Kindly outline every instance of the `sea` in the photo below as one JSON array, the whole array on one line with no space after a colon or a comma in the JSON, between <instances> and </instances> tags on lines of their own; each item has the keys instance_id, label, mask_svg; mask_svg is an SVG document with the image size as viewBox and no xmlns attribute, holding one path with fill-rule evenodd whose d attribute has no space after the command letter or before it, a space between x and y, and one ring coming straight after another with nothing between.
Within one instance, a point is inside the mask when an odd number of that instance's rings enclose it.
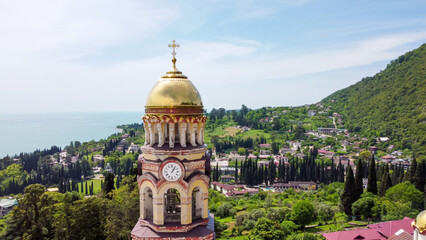
<instances>
[{"instance_id":1,"label":"sea","mask_svg":"<svg viewBox=\"0 0 426 240\"><path fill-rule=\"evenodd\" d=\"M37 149L49 148L54 145L62 147L69 145L71 141L76 141L85 142L102 139L120 131L117 127L117 125L136 123L142 123L143 112L83 112L81 113L28 113L0 114L0 158L7 155L12 156L24 152L32 152Z\"/></svg>"}]
</instances>

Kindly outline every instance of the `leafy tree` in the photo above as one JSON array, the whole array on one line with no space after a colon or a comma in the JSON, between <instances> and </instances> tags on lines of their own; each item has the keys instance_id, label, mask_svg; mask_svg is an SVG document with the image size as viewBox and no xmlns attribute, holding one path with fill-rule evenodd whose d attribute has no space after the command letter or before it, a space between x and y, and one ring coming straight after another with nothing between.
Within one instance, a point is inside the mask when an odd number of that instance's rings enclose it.
<instances>
[{"instance_id":1,"label":"leafy tree","mask_svg":"<svg viewBox=\"0 0 426 240\"><path fill-rule=\"evenodd\" d=\"M371 156L371 152L367 150L366 151L362 151L359 155L361 159L363 159L368 160Z\"/></svg>"},{"instance_id":2,"label":"leafy tree","mask_svg":"<svg viewBox=\"0 0 426 240\"><path fill-rule=\"evenodd\" d=\"M380 206L381 212L381 219L384 221L399 220L405 217L415 218L419 212L419 210L412 208L412 206L411 202L404 202L400 201L394 202L386 199L381 202Z\"/></svg>"},{"instance_id":3,"label":"leafy tree","mask_svg":"<svg viewBox=\"0 0 426 240\"><path fill-rule=\"evenodd\" d=\"M252 210L249 214L249 219L256 221L260 218L263 217L267 216L266 215L265 211L262 209L256 209Z\"/></svg>"},{"instance_id":4,"label":"leafy tree","mask_svg":"<svg viewBox=\"0 0 426 240\"><path fill-rule=\"evenodd\" d=\"M240 149L239 147L237 153L242 156L244 156L246 151L245 148L240 147Z\"/></svg>"},{"instance_id":5,"label":"leafy tree","mask_svg":"<svg viewBox=\"0 0 426 240\"><path fill-rule=\"evenodd\" d=\"M107 215L105 228L106 230L106 235L108 239L126 239L133 228L139 217L139 190L136 183L130 179L132 177L130 176L124 178L122 182L123 184L120 188L113 192L112 196L112 200L108 202L107 207Z\"/></svg>"},{"instance_id":6,"label":"leafy tree","mask_svg":"<svg viewBox=\"0 0 426 240\"><path fill-rule=\"evenodd\" d=\"M250 231L249 238L249 239L258 240L256 239L263 240L268 240L283 239L285 235L285 234L281 229L280 225L273 221L267 218L263 217L259 218L254 228Z\"/></svg>"},{"instance_id":7,"label":"leafy tree","mask_svg":"<svg viewBox=\"0 0 426 240\"><path fill-rule=\"evenodd\" d=\"M320 236L310 233L293 233L292 235L288 236L286 240L314 240L323 239L322 236Z\"/></svg>"},{"instance_id":8,"label":"leafy tree","mask_svg":"<svg viewBox=\"0 0 426 240\"><path fill-rule=\"evenodd\" d=\"M325 223L332 220L333 218L333 217L337 211L337 209L325 203L321 203L321 202L316 204L315 203L318 214L318 221L324 223Z\"/></svg>"},{"instance_id":9,"label":"leafy tree","mask_svg":"<svg viewBox=\"0 0 426 240\"><path fill-rule=\"evenodd\" d=\"M291 233L296 231L299 227L300 226L296 225L293 221L284 221L281 223L281 227L286 235L290 234Z\"/></svg>"},{"instance_id":10,"label":"leafy tree","mask_svg":"<svg viewBox=\"0 0 426 240\"><path fill-rule=\"evenodd\" d=\"M221 237L223 232L223 231L227 229L227 225L219 221L215 218L214 221L214 231L217 237Z\"/></svg>"},{"instance_id":11,"label":"leafy tree","mask_svg":"<svg viewBox=\"0 0 426 240\"><path fill-rule=\"evenodd\" d=\"M352 204L352 213L359 219L367 220L373 217L372 213L372 209L375 205L375 200L376 196L372 193L366 192L366 193L362 195L362 197Z\"/></svg>"},{"instance_id":12,"label":"leafy tree","mask_svg":"<svg viewBox=\"0 0 426 240\"><path fill-rule=\"evenodd\" d=\"M19 205L12 210L9 215L7 227L2 233L0 237L2 239L15 239L23 236L27 239L42 239L46 237L52 236L53 232L52 226L53 222L53 214L56 210L52 207L57 201L53 194L45 193L45 187L39 184L33 184L25 188L25 194L19 200Z\"/></svg>"},{"instance_id":13,"label":"leafy tree","mask_svg":"<svg viewBox=\"0 0 426 240\"><path fill-rule=\"evenodd\" d=\"M223 218L231 215L235 215L235 210L233 210L233 206L230 203L226 202L222 204L217 208L216 215Z\"/></svg>"},{"instance_id":14,"label":"leafy tree","mask_svg":"<svg viewBox=\"0 0 426 240\"><path fill-rule=\"evenodd\" d=\"M423 193L416 189L414 185L407 181L396 185L392 187L387 190L385 196L390 200L394 202L400 201L406 203L412 203L412 207L415 208L419 208L422 206L423 200Z\"/></svg>"},{"instance_id":15,"label":"leafy tree","mask_svg":"<svg viewBox=\"0 0 426 240\"><path fill-rule=\"evenodd\" d=\"M307 224L308 224L312 222L316 219L317 215L316 210L312 203L306 200L302 200L297 202L293 206L291 214L291 219L297 224L302 226L303 229Z\"/></svg>"},{"instance_id":16,"label":"leafy tree","mask_svg":"<svg viewBox=\"0 0 426 240\"><path fill-rule=\"evenodd\" d=\"M90 198L85 198L81 200L75 201L72 208L73 213L71 217L71 228L70 235L75 239L83 239L90 240L105 239L104 226L106 219L106 214L107 203L105 199L97 197L92 197Z\"/></svg>"}]
</instances>

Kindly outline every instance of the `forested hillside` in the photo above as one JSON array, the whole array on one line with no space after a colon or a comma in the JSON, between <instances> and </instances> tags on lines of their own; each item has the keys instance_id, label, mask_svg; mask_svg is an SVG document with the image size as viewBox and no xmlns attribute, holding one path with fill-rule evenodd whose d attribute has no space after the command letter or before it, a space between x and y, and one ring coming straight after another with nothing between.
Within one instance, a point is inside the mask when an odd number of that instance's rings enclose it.
<instances>
[{"instance_id":1,"label":"forested hillside","mask_svg":"<svg viewBox=\"0 0 426 240\"><path fill-rule=\"evenodd\" d=\"M343 115L345 127L351 131L358 132L363 136L372 137L389 137L391 143L402 149L407 149L412 150L415 154L425 156L426 150L426 43L422 46L401 56L397 59L390 62L384 70L371 77L366 77L359 82L353 85L334 93L322 100L322 103Z\"/></svg>"}]
</instances>

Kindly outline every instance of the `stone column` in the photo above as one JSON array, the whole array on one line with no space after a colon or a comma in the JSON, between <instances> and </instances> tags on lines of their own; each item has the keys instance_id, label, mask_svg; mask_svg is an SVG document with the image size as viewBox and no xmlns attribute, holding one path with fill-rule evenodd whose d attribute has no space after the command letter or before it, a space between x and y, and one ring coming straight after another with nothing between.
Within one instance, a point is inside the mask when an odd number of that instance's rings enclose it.
<instances>
[{"instance_id":1,"label":"stone column","mask_svg":"<svg viewBox=\"0 0 426 240\"><path fill-rule=\"evenodd\" d=\"M162 147L164 143L164 132L163 130L162 123L157 123L158 139L158 147Z\"/></svg>"},{"instance_id":2,"label":"stone column","mask_svg":"<svg viewBox=\"0 0 426 240\"><path fill-rule=\"evenodd\" d=\"M150 137L149 146L153 146L155 143L155 129L153 129L153 124L150 123L152 122L148 122L149 133Z\"/></svg>"},{"instance_id":3,"label":"stone column","mask_svg":"<svg viewBox=\"0 0 426 240\"><path fill-rule=\"evenodd\" d=\"M192 197L188 197L186 198L181 198L181 224L184 225L191 224L192 222Z\"/></svg>"},{"instance_id":4,"label":"stone column","mask_svg":"<svg viewBox=\"0 0 426 240\"><path fill-rule=\"evenodd\" d=\"M180 140L179 138L180 144L182 147L186 147L186 136L187 124L183 122L179 123L179 130L180 132L179 131Z\"/></svg>"},{"instance_id":5,"label":"stone column","mask_svg":"<svg viewBox=\"0 0 426 240\"><path fill-rule=\"evenodd\" d=\"M159 225L164 225L164 200L163 196L159 197L154 197L153 202L154 200L153 209L153 220L154 224Z\"/></svg>"},{"instance_id":6,"label":"stone column","mask_svg":"<svg viewBox=\"0 0 426 240\"><path fill-rule=\"evenodd\" d=\"M142 219L146 219L145 206L144 190L142 189L140 189L140 218Z\"/></svg>"},{"instance_id":7,"label":"stone column","mask_svg":"<svg viewBox=\"0 0 426 240\"><path fill-rule=\"evenodd\" d=\"M173 123L169 123L169 146L170 148L174 148L175 138L175 128L174 130L175 124Z\"/></svg>"},{"instance_id":8,"label":"stone column","mask_svg":"<svg viewBox=\"0 0 426 240\"><path fill-rule=\"evenodd\" d=\"M203 123L198 123L198 130L197 141L199 145L203 145L204 143L203 137L204 127Z\"/></svg>"},{"instance_id":9,"label":"stone column","mask_svg":"<svg viewBox=\"0 0 426 240\"><path fill-rule=\"evenodd\" d=\"M150 133L148 129L148 125L147 121L144 120L143 122L144 126L145 136L145 140L144 145L148 145L149 143L150 137Z\"/></svg>"},{"instance_id":10,"label":"stone column","mask_svg":"<svg viewBox=\"0 0 426 240\"><path fill-rule=\"evenodd\" d=\"M190 133L191 139L190 137L190 142L192 146L197 146L196 141L197 125L198 124L192 123L191 122Z\"/></svg>"},{"instance_id":11,"label":"stone column","mask_svg":"<svg viewBox=\"0 0 426 240\"><path fill-rule=\"evenodd\" d=\"M208 218L208 193L203 193L202 197L203 201L202 214L202 216L201 216L203 219Z\"/></svg>"}]
</instances>

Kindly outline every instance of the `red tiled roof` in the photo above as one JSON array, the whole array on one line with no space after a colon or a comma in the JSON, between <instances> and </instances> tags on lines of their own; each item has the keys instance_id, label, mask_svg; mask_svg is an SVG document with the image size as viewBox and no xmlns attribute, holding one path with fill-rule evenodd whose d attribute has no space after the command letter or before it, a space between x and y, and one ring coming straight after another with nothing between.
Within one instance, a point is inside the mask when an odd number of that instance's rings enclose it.
<instances>
[{"instance_id":1,"label":"red tiled roof","mask_svg":"<svg viewBox=\"0 0 426 240\"><path fill-rule=\"evenodd\" d=\"M328 240L358 240L356 239L363 240L386 240L386 238L384 237L375 230L373 229L359 229L355 230L343 231L321 234Z\"/></svg>"},{"instance_id":2,"label":"red tiled roof","mask_svg":"<svg viewBox=\"0 0 426 240\"><path fill-rule=\"evenodd\" d=\"M260 147L271 147L271 144L259 144Z\"/></svg>"},{"instance_id":3,"label":"red tiled roof","mask_svg":"<svg viewBox=\"0 0 426 240\"><path fill-rule=\"evenodd\" d=\"M375 229L385 236L389 237L393 236L396 232L402 229L408 233L413 235L413 228L411 227L411 223L413 219L406 217L405 218L401 220L391 221L374 224L368 225L369 228L374 229Z\"/></svg>"},{"instance_id":4,"label":"red tiled roof","mask_svg":"<svg viewBox=\"0 0 426 240\"><path fill-rule=\"evenodd\" d=\"M387 239L390 240L411 240L413 239L413 235L410 234L404 231L403 230L400 234L398 231L398 233Z\"/></svg>"},{"instance_id":5,"label":"red tiled roof","mask_svg":"<svg viewBox=\"0 0 426 240\"><path fill-rule=\"evenodd\" d=\"M391 221L374 224L368 225L369 229L361 229L344 231L328 233L321 234L328 240L353 240L357 239L368 240L383 240L389 238L395 240L405 240L406 234L401 232L401 229L409 235L412 236L413 230L411 227L411 222L414 220L406 217L401 220ZM393 235L398 232L399 233L398 237Z\"/></svg>"}]
</instances>

